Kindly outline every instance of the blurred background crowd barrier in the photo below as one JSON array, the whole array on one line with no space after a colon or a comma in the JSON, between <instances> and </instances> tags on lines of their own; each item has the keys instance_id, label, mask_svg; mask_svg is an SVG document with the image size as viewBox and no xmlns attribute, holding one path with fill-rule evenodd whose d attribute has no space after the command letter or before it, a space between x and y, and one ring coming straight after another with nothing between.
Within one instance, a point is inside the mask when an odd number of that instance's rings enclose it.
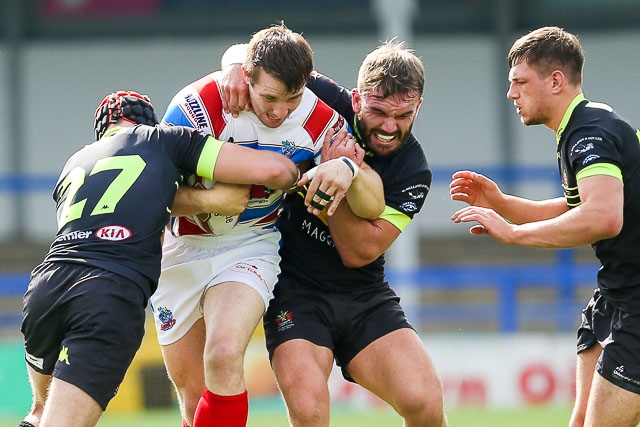
<instances>
[{"instance_id":1,"label":"blurred background crowd barrier","mask_svg":"<svg viewBox=\"0 0 640 427\"><path fill-rule=\"evenodd\" d=\"M467 226L452 224L448 217L462 205L449 200L448 184L453 171L468 167L495 178L503 190L536 199L560 196L553 133L544 127L524 128L506 97L508 69L505 56L514 39L534 28L556 24L580 36L587 55L583 87L589 99L606 102L640 126L639 90L640 2L636 0L540 0L532 3L509 0L329 0L317 4L288 0L223 2L206 0L4 0L0 38L0 139L0 204L4 207L0 229L0 413L23 413L30 403L19 331L21 300L31 269L41 260L55 232L55 209L50 194L66 158L80 147L93 141L92 112L105 94L120 89L133 89L150 95L160 116L174 93L189 82L219 67L220 56L229 44L247 41L255 31L283 20L288 27L306 36L314 50L316 69L347 87L354 87L360 60L384 40L395 37L405 41L423 59L427 72L425 100L413 130L425 148L435 178L424 208L388 254L389 280L401 295L409 316L423 338L442 375L448 404L516 405L546 402L569 403L573 397L574 330L594 285L597 265L590 248L556 251L501 246L485 236L469 236ZM147 338L110 410L123 411L175 405L151 324ZM277 395L258 329L247 358L250 396L271 399ZM356 405L375 405L380 403L337 375L331 377L332 399Z\"/></svg>"}]
</instances>

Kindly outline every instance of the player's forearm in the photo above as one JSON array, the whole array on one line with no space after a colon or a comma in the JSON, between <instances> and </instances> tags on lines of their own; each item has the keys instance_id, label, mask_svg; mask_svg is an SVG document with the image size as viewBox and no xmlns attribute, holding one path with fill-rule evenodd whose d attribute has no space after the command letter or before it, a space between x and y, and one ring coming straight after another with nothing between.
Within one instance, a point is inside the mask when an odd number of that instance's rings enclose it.
<instances>
[{"instance_id":1,"label":"player's forearm","mask_svg":"<svg viewBox=\"0 0 640 427\"><path fill-rule=\"evenodd\" d=\"M264 155L270 155L271 158L265 157L260 165L255 166L262 169L261 177L255 182L275 189L288 189L296 185L301 176L298 166L285 156L279 153L263 151Z\"/></svg>"},{"instance_id":2,"label":"player's forearm","mask_svg":"<svg viewBox=\"0 0 640 427\"><path fill-rule=\"evenodd\" d=\"M574 215L564 215L557 218L541 221L528 223L516 226L513 233L512 243L519 245L539 248L560 249L573 248L581 246L588 245L605 238L613 237L612 235L604 231L597 223L585 222L574 217Z\"/></svg>"},{"instance_id":3,"label":"player's forearm","mask_svg":"<svg viewBox=\"0 0 640 427\"><path fill-rule=\"evenodd\" d=\"M220 150L214 171L214 180L234 184L258 184L277 189L287 189L293 186L299 178L299 171L297 166L288 158L280 153L263 150L257 150L230 143L225 143Z\"/></svg>"},{"instance_id":4,"label":"player's forearm","mask_svg":"<svg viewBox=\"0 0 640 427\"><path fill-rule=\"evenodd\" d=\"M506 219L515 224L521 224L545 220L557 217L567 211L568 209L565 199L561 197L557 198L539 201L532 200L510 195L505 195L503 201L499 206L495 206L494 210Z\"/></svg>"},{"instance_id":5,"label":"player's forearm","mask_svg":"<svg viewBox=\"0 0 640 427\"><path fill-rule=\"evenodd\" d=\"M204 196L204 189L197 189L184 184L181 184L178 189L174 198L171 209L172 215L177 216L195 215L200 213L207 212L206 207L207 203Z\"/></svg>"},{"instance_id":6,"label":"player's forearm","mask_svg":"<svg viewBox=\"0 0 640 427\"><path fill-rule=\"evenodd\" d=\"M366 219L376 219L383 212L385 205L383 186L382 182L378 174L367 165L363 163L360 169L358 176L353 180L349 189L346 194L346 198L350 207L352 212L358 217Z\"/></svg>"},{"instance_id":7,"label":"player's forearm","mask_svg":"<svg viewBox=\"0 0 640 427\"><path fill-rule=\"evenodd\" d=\"M393 238L387 239L385 231L380 225L383 220L371 220L363 219L355 215L351 210L348 204L343 201L337 209L333 216L329 218L329 225L335 246L344 264L348 267L357 268L369 264L378 258L381 254L385 252L399 232Z\"/></svg>"},{"instance_id":8,"label":"player's forearm","mask_svg":"<svg viewBox=\"0 0 640 427\"><path fill-rule=\"evenodd\" d=\"M248 190L240 186L222 185L218 183L211 189L207 189L195 188L185 184L180 185L173 201L171 214L174 216L187 216L196 215L202 213L216 213L222 215L238 215L244 210L249 199Z\"/></svg>"},{"instance_id":9,"label":"player's forearm","mask_svg":"<svg viewBox=\"0 0 640 427\"><path fill-rule=\"evenodd\" d=\"M622 208L623 196L610 196L618 203L613 203L609 200L594 198L584 200L580 205L553 218L524 224L514 227L513 238L513 243L522 245L546 248L569 248L586 245L605 239L614 237L620 232L623 222Z\"/></svg>"}]
</instances>

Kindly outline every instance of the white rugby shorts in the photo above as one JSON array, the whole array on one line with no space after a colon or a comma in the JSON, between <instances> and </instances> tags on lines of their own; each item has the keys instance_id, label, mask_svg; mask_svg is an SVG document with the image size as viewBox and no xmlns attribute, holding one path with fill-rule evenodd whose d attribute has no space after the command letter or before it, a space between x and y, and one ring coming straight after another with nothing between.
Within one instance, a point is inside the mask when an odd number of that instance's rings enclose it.
<instances>
[{"instance_id":1,"label":"white rugby shorts","mask_svg":"<svg viewBox=\"0 0 640 427\"><path fill-rule=\"evenodd\" d=\"M159 344L168 345L183 337L198 319L203 317L203 300L205 292L208 288L224 282L239 282L251 287L262 297L266 309L269 301L273 296L272 291L280 271L279 264L280 258L278 254L280 235L278 231L270 230L265 232L236 235L206 236L189 236L175 237L166 232L163 248L162 268L157 291L150 298Z\"/></svg>"}]
</instances>

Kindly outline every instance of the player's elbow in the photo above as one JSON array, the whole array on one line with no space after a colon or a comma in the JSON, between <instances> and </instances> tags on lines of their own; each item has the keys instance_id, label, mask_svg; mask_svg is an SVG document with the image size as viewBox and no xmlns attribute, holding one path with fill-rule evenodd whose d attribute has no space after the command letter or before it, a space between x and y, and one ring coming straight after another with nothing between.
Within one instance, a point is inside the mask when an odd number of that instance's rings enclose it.
<instances>
[{"instance_id":1,"label":"player's elbow","mask_svg":"<svg viewBox=\"0 0 640 427\"><path fill-rule=\"evenodd\" d=\"M384 210L385 206L384 200L361 204L356 206L351 206L351 200L348 199L351 208L353 213L357 216L363 219L370 220L374 220L380 217Z\"/></svg>"},{"instance_id":2,"label":"player's elbow","mask_svg":"<svg viewBox=\"0 0 640 427\"><path fill-rule=\"evenodd\" d=\"M601 222L600 231L604 238L612 238L616 236L621 232L623 225L623 219L622 215L609 215Z\"/></svg>"},{"instance_id":3,"label":"player's elbow","mask_svg":"<svg viewBox=\"0 0 640 427\"><path fill-rule=\"evenodd\" d=\"M352 250L345 254L341 253L341 257L343 265L350 268L360 268L365 266L371 263L377 259L379 255L370 251L364 251Z\"/></svg>"},{"instance_id":4,"label":"player's elbow","mask_svg":"<svg viewBox=\"0 0 640 427\"><path fill-rule=\"evenodd\" d=\"M297 175L297 168L293 162L288 159L283 157L281 161L275 162L268 167L264 167L265 177L265 181L264 185L274 188L285 189L291 187L295 182Z\"/></svg>"},{"instance_id":5,"label":"player's elbow","mask_svg":"<svg viewBox=\"0 0 640 427\"><path fill-rule=\"evenodd\" d=\"M367 262L362 258L348 257L344 257L343 259L342 257L343 264L345 267L352 268L359 268L369 264L371 262Z\"/></svg>"}]
</instances>

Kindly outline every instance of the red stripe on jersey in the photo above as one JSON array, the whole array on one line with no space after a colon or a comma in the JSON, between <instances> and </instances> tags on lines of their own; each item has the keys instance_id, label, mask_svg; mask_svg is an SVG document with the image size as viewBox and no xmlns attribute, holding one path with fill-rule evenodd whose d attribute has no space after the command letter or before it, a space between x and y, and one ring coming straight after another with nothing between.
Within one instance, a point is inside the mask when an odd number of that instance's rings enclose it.
<instances>
[{"instance_id":1,"label":"red stripe on jersey","mask_svg":"<svg viewBox=\"0 0 640 427\"><path fill-rule=\"evenodd\" d=\"M276 221L278 214L279 209L275 209L272 213L264 217L254 224L254 226L264 226L273 224Z\"/></svg>"},{"instance_id":2,"label":"red stripe on jersey","mask_svg":"<svg viewBox=\"0 0 640 427\"><path fill-rule=\"evenodd\" d=\"M191 85L195 88L203 102L208 116L211 121L211 125L213 130L214 136L219 136L227 124L223 115L223 110L220 90L217 83L210 74L196 81Z\"/></svg>"},{"instance_id":3,"label":"red stripe on jersey","mask_svg":"<svg viewBox=\"0 0 640 427\"><path fill-rule=\"evenodd\" d=\"M314 142L314 145L318 143L318 140L327 127L331 122L333 115L336 114L332 108L319 99L317 99L316 103L312 109L311 113L307 118L303 124L303 126ZM334 127L334 130L339 130L344 124L344 120L340 115L340 118ZM321 144L324 141L320 141Z\"/></svg>"},{"instance_id":4,"label":"red stripe on jersey","mask_svg":"<svg viewBox=\"0 0 640 427\"><path fill-rule=\"evenodd\" d=\"M185 217L180 217L176 219L178 222L178 235L184 236L187 235L215 234L210 228L206 222L203 222L201 227L192 221Z\"/></svg>"}]
</instances>

